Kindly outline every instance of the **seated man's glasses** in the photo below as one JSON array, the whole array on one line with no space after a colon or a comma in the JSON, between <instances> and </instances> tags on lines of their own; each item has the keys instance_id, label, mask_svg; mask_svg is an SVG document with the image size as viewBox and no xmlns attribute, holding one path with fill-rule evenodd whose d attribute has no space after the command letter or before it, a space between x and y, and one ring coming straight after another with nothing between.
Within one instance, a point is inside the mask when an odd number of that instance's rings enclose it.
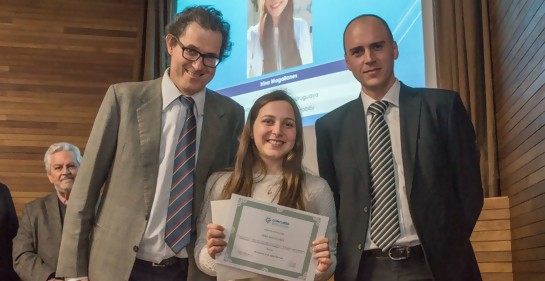
<instances>
[{"instance_id":1,"label":"seated man's glasses","mask_svg":"<svg viewBox=\"0 0 545 281\"><path fill-rule=\"evenodd\" d=\"M208 67L212 68L216 68L217 66L220 62L221 61L216 55L212 54L205 54L201 53L193 48L185 47L176 36L173 35L173 37L176 41L182 50L182 56L186 59L191 61L195 61L199 59L200 58L202 58L203 64Z\"/></svg>"}]
</instances>

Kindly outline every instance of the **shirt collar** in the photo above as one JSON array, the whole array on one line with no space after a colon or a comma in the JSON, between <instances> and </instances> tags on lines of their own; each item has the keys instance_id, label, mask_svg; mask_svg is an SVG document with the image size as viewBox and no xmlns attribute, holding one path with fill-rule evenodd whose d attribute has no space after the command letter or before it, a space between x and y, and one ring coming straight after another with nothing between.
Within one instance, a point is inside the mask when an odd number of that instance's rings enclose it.
<instances>
[{"instance_id":1,"label":"shirt collar","mask_svg":"<svg viewBox=\"0 0 545 281\"><path fill-rule=\"evenodd\" d=\"M385 95L382 100L389 102L390 105L397 107L399 107L400 82L396 79L395 83L394 83ZM367 114L367 110L372 103L377 101L366 94L362 91L361 93L361 97L363 104L365 113Z\"/></svg>"},{"instance_id":2,"label":"shirt collar","mask_svg":"<svg viewBox=\"0 0 545 281\"><path fill-rule=\"evenodd\" d=\"M163 111L174 101L179 98L180 95L186 95L180 91L175 85L171 79L169 75L169 69L168 67L163 76L162 81L162 98L163 102L162 109ZM196 117L204 115L204 106L206 94L206 88L205 88L191 96L195 103L196 109Z\"/></svg>"},{"instance_id":3,"label":"shirt collar","mask_svg":"<svg viewBox=\"0 0 545 281\"><path fill-rule=\"evenodd\" d=\"M60 192L56 191L57 196L59 200L63 205L67 205L68 199L65 198Z\"/></svg>"}]
</instances>

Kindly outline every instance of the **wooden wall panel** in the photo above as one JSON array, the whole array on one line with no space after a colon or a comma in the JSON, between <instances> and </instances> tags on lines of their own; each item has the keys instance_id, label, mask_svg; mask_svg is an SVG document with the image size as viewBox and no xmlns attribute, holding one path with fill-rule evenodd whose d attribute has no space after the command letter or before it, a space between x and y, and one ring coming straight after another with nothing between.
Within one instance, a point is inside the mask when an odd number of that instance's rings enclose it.
<instances>
[{"instance_id":1,"label":"wooden wall panel","mask_svg":"<svg viewBox=\"0 0 545 281\"><path fill-rule=\"evenodd\" d=\"M44 171L43 156L48 146L55 142L67 141L76 144L83 152L93 122L107 87L113 83L131 81L138 51L138 35L142 21L144 2L139 0L55 0L41 1L19 0L1 0L0 5L0 180L10 187L19 215L23 205L33 199L53 191Z\"/></svg>"},{"instance_id":2,"label":"wooden wall panel","mask_svg":"<svg viewBox=\"0 0 545 281\"><path fill-rule=\"evenodd\" d=\"M483 281L513 281L512 255L510 214L508 197L495 197L493 198L486 198L479 218L471 237L471 242L474 249Z\"/></svg>"},{"instance_id":3,"label":"wooden wall panel","mask_svg":"<svg viewBox=\"0 0 545 281\"><path fill-rule=\"evenodd\" d=\"M498 139L498 155L500 171L500 184L502 195L509 197L510 203L514 280L545 280L545 69L545 2L533 0L510 1L496 0L488 0L489 4L496 116Z\"/></svg>"}]
</instances>

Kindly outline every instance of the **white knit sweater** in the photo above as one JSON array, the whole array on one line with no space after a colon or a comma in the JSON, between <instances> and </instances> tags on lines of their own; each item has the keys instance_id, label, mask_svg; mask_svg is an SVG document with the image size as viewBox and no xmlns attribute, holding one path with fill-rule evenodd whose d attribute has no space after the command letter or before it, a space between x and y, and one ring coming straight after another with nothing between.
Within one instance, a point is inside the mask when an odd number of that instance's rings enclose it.
<instances>
[{"instance_id":1,"label":"white knit sweater","mask_svg":"<svg viewBox=\"0 0 545 281\"><path fill-rule=\"evenodd\" d=\"M330 278L334 271L336 264L336 220L335 207L332 193L326 181L319 177L307 173L305 176L305 183L303 186L303 196L306 211L324 216L329 217L328 226L326 232L326 236L329 240L332 264L326 272L316 272L315 280L326 280ZM198 234L195 250L195 259L200 270L209 275L216 276L216 267L215 260L211 258L207 251L207 242L206 238L207 230L207 224L212 222L212 217L210 209L210 201L219 199L223 188L231 173L214 173L209 179L207 183L205 200L207 201L201 215L198 223L197 236ZM268 175L264 177L256 176L263 179L253 185L252 198L264 201L278 203L278 195L282 176L278 175ZM275 278L260 275L259 277L243 280L254 281L265 281L280 280Z\"/></svg>"}]
</instances>

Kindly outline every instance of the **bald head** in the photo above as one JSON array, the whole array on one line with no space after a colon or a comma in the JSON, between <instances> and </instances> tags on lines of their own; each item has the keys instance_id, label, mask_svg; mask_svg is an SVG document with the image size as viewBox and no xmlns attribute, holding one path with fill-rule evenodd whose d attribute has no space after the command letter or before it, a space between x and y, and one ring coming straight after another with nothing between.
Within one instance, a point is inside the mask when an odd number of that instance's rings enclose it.
<instances>
[{"instance_id":1,"label":"bald head","mask_svg":"<svg viewBox=\"0 0 545 281\"><path fill-rule=\"evenodd\" d=\"M347 25L343 33L343 47L345 54L346 52L346 40L347 32L351 26L355 25L356 24L363 24L374 23L377 27L381 26L383 29L382 31L386 33L390 41L393 42L393 35L389 26L385 20L379 16L374 14L362 14L352 19Z\"/></svg>"},{"instance_id":2,"label":"bald head","mask_svg":"<svg viewBox=\"0 0 545 281\"><path fill-rule=\"evenodd\" d=\"M373 15L365 15L352 20L345 30L344 37L344 55L347 67L361 84L363 92L376 100L381 100L396 80L394 73L394 62L398 57L399 54L396 42L392 40L392 35L388 27L381 18Z\"/></svg>"}]
</instances>

